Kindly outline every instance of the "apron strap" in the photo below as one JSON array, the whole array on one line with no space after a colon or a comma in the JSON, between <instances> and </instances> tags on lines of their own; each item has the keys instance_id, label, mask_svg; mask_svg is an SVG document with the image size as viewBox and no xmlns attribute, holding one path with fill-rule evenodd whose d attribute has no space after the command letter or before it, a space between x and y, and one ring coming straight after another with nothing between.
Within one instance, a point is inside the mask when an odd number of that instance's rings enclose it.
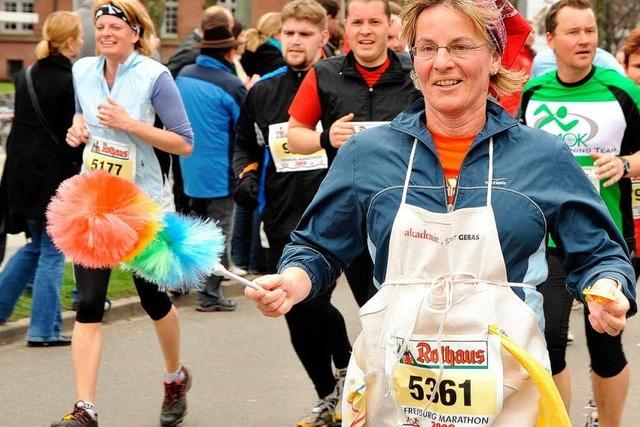
<instances>
[{"instance_id":1,"label":"apron strap","mask_svg":"<svg viewBox=\"0 0 640 427\"><path fill-rule=\"evenodd\" d=\"M467 284L471 285L476 284L485 284L493 286L497 286L515 288L520 288L533 290L537 290L537 286L525 283L511 282L504 282L489 280L483 280L472 278L467 278L465 279L455 278L455 273L451 279L454 284ZM438 282L447 278L446 276L441 276L429 281L425 279L403 279L400 281L386 281L382 283L381 287L393 285L426 285L433 282Z\"/></svg>"},{"instance_id":2,"label":"apron strap","mask_svg":"<svg viewBox=\"0 0 640 427\"><path fill-rule=\"evenodd\" d=\"M487 207L491 207L492 192L493 174L493 137L491 137L489 143L489 165L488 174L487 197Z\"/></svg>"},{"instance_id":3,"label":"apron strap","mask_svg":"<svg viewBox=\"0 0 640 427\"><path fill-rule=\"evenodd\" d=\"M401 201L401 205L405 204L406 202L407 195L410 177L411 175L417 144L417 137L414 141L411 152L408 164L403 190Z\"/></svg>"}]
</instances>

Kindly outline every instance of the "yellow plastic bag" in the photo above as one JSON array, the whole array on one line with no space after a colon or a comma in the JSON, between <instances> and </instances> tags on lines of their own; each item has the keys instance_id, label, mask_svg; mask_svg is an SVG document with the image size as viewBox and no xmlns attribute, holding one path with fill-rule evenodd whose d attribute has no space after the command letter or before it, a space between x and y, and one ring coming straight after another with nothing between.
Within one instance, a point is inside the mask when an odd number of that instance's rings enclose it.
<instances>
[{"instance_id":1,"label":"yellow plastic bag","mask_svg":"<svg viewBox=\"0 0 640 427\"><path fill-rule=\"evenodd\" d=\"M536 360L526 351L504 334L497 325L491 325L488 332L501 338L501 345L517 360L530 375L534 383L540 394L539 405L540 411L536 426L539 427L571 427L571 423L562 399L557 389L550 373Z\"/></svg>"}]
</instances>

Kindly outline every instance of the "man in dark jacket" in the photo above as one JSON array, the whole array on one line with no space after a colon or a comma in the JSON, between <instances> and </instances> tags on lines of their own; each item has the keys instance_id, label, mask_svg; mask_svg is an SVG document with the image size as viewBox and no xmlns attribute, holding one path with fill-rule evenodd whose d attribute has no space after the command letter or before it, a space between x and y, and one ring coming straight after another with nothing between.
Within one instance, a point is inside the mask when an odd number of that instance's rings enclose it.
<instances>
[{"instance_id":1,"label":"man in dark jacket","mask_svg":"<svg viewBox=\"0 0 640 427\"><path fill-rule=\"evenodd\" d=\"M226 236L230 235L232 218L234 207L232 197L234 181L231 171L231 164L235 134L234 129L246 91L244 85L233 73L233 48L238 45L227 24L223 24L204 29L203 39L200 44L201 53L196 59L196 63L185 67L180 72L176 81L194 132L194 149L190 157L180 157L185 194L190 198L192 211L198 216L215 220ZM204 290L198 291L197 311L235 311L235 303L225 298L220 288L221 276L212 275L206 279ZM227 267L227 256L224 250L221 263Z\"/></svg>"},{"instance_id":2,"label":"man in dark jacket","mask_svg":"<svg viewBox=\"0 0 640 427\"><path fill-rule=\"evenodd\" d=\"M352 50L345 57L332 57L317 63L306 76L289 110L289 149L294 152L308 154L324 148L331 163L338 149L357 131L351 121L368 122L389 121L420 97L410 77L410 69L391 51L386 47L390 22L389 4L384 0L352 0L347 3L345 29L347 40ZM372 270L373 266L368 253L365 252L344 270L357 302L361 307L375 292ZM316 132L316 126L320 120L324 131Z\"/></svg>"},{"instance_id":3,"label":"man in dark jacket","mask_svg":"<svg viewBox=\"0 0 640 427\"><path fill-rule=\"evenodd\" d=\"M169 60L166 65L175 79L184 67L195 63L200 51L197 45L202 39L203 31L207 28L214 27L218 25L228 25L231 30L234 20L233 16L229 10L221 6L211 6L203 11L201 17L201 27L194 30L191 36L183 41ZM174 183L173 188L174 200L177 211L183 213L189 213L190 209L189 204L189 198L184 193L181 168L180 167L179 156L171 154L171 164L173 171Z\"/></svg>"},{"instance_id":4,"label":"man in dark jacket","mask_svg":"<svg viewBox=\"0 0 640 427\"><path fill-rule=\"evenodd\" d=\"M204 29L221 25L228 24L230 31L234 22L234 18L231 12L223 6L212 6L207 8L202 12L201 19L201 27L194 30L191 36L183 41L170 58L166 65L169 69L175 79L184 66L195 63L197 57L200 53L199 49L196 45L202 40L202 36Z\"/></svg>"},{"instance_id":5,"label":"man in dark jacket","mask_svg":"<svg viewBox=\"0 0 640 427\"><path fill-rule=\"evenodd\" d=\"M237 140L234 158L234 172L239 179L235 200L241 205L252 207L258 205L258 182L260 181L260 213L268 243L267 256L270 270L274 272L285 245L290 241L289 236L316 192L327 171L328 161L325 150L309 155L294 155L288 151L286 134L289 117L288 108L309 68L322 57L322 48L328 37L326 29L327 18L323 8L314 0L296 0L287 4L282 11L283 24L281 37L285 66L263 77L248 93L237 125ZM286 317L294 348L313 383L319 399L297 426L327 426L339 419L335 410L340 404L340 386L348 363L351 349L342 315L330 302L331 292L326 292L313 300L296 306ZM338 371L338 378L333 377L332 361Z\"/></svg>"}]
</instances>

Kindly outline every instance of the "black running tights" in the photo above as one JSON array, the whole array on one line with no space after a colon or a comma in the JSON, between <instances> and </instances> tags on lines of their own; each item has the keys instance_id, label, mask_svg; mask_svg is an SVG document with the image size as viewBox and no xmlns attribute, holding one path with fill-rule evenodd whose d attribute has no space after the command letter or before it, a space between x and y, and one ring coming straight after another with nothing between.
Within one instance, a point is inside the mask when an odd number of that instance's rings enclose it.
<instances>
[{"instance_id":1,"label":"black running tights","mask_svg":"<svg viewBox=\"0 0 640 427\"><path fill-rule=\"evenodd\" d=\"M539 291L544 295L545 336L550 357L552 374L556 375L564 370L566 366L565 354L566 350L569 325L569 320L573 297L566 289L566 274L556 250L551 250L548 259L549 274L547 281L540 286ZM627 363L623 350L621 338L622 334L614 337L604 333L598 333L592 327L588 319L588 310L585 304L583 311L587 346L591 361L591 368L599 377L610 378L620 373Z\"/></svg>"},{"instance_id":2,"label":"black running tights","mask_svg":"<svg viewBox=\"0 0 640 427\"><path fill-rule=\"evenodd\" d=\"M285 316L289 329L293 347L313 383L319 398L325 397L333 392L336 382L332 368L332 361L337 369L347 368L351 352L351 347L347 333L344 318L337 308L331 304L331 295L336 286L335 281L331 287L325 290L311 299L295 305ZM271 248L267 250L267 257L270 271L276 272L276 266L284 248L285 242L275 242L270 239L269 243Z\"/></svg>"},{"instance_id":3,"label":"black running tights","mask_svg":"<svg viewBox=\"0 0 640 427\"><path fill-rule=\"evenodd\" d=\"M80 323L98 323L102 321L104 313L104 308L111 269L92 269L74 265L74 271L78 295L78 306L76 320ZM167 294L159 290L158 286L139 277L133 275L133 280L144 310L154 321L164 318L170 311L172 304Z\"/></svg>"}]
</instances>

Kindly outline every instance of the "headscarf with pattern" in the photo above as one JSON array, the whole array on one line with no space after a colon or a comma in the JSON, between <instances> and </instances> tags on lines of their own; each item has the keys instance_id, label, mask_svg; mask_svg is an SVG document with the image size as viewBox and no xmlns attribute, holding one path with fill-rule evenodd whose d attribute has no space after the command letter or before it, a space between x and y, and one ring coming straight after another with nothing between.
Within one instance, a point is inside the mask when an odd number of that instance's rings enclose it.
<instances>
[{"instance_id":1,"label":"headscarf with pattern","mask_svg":"<svg viewBox=\"0 0 640 427\"><path fill-rule=\"evenodd\" d=\"M493 39L502 58L502 65L507 68L511 66L519 52L523 47L528 36L532 29L526 20L508 0L473 0L474 3L480 7L495 11L500 10L501 19L496 20L489 29L489 33Z\"/></svg>"}]
</instances>

